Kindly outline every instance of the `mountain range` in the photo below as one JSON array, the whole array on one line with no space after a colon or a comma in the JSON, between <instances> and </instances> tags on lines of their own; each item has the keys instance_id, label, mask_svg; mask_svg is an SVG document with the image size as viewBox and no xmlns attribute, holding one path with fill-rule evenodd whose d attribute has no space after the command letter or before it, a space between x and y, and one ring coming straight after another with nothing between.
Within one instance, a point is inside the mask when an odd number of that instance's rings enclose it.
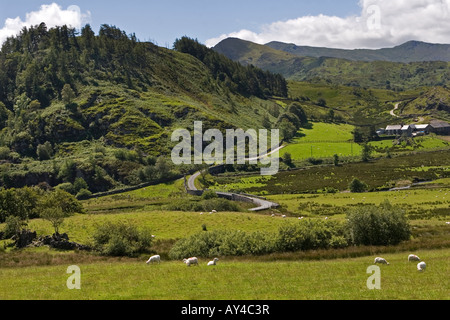
<instances>
[{"instance_id":1,"label":"mountain range","mask_svg":"<svg viewBox=\"0 0 450 320\"><path fill-rule=\"evenodd\" d=\"M253 65L268 71L281 74L289 80L315 82L320 82L357 87L383 88L398 90L405 90L425 86L446 85L450 80L450 45L436 45L413 41L391 49L369 50L344 50L324 48L303 47L275 42L263 45L235 38L228 38L216 45L213 49L233 60L245 65Z\"/></svg>"},{"instance_id":2,"label":"mountain range","mask_svg":"<svg viewBox=\"0 0 450 320\"><path fill-rule=\"evenodd\" d=\"M384 61L408 63L412 62L433 61L450 61L450 44L435 44L417 41L410 41L398 46L391 48L384 48L372 50L370 49L356 49L352 50L325 48L325 47L298 46L294 44L290 44L274 41L266 44L266 46L300 56L317 57L328 57L352 60L357 61Z\"/></svg>"}]
</instances>

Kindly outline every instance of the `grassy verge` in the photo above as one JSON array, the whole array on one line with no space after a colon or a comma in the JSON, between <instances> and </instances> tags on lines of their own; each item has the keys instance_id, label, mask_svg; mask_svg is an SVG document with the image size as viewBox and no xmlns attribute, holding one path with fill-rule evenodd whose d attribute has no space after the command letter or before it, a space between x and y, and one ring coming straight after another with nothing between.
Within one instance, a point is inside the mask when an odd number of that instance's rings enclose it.
<instances>
[{"instance_id":1,"label":"grassy verge","mask_svg":"<svg viewBox=\"0 0 450 320\"><path fill-rule=\"evenodd\" d=\"M381 266L381 290L369 290L365 284L370 275L366 273L367 268L373 264L373 256L325 261L280 261L266 262L237 259L221 259L215 268L206 267L206 260L200 260L200 266L188 268L180 261L163 262L159 265L146 266L145 261L121 261L113 263L106 261L94 263L80 263L81 275L81 290L68 290L66 286L68 275L66 273L67 265L33 267L9 269L1 269L2 279L8 279L0 282L0 299L13 299L96 300L100 299L113 300L127 299L140 300L291 300L357 300L412 299L423 300L448 299L450 249L430 250L416 252L427 262L427 270L423 273L418 272L414 263L407 263L407 253L391 253L383 256L390 262L390 266Z\"/></svg>"}]
</instances>

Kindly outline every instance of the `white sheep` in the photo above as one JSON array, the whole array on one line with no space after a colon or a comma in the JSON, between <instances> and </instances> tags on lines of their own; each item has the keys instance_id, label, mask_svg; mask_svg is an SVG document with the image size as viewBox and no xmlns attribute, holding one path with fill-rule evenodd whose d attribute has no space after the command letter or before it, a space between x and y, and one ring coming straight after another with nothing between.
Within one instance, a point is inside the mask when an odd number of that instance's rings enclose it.
<instances>
[{"instance_id":1,"label":"white sheep","mask_svg":"<svg viewBox=\"0 0 450 320\"><path fill-rule=\"evenodd\" d=\"M417 261L421 261L421 260L417 255L411 254L408 256L408 261L410 262Z\"/></svg>"},{"instance_id":2,"label":"white sheep","mask_svg":"<svg viewBox=\"0 0 450 320\"><path fill-rule=\"evenodd\" d=\"M148 264L153 263L160 263L161 258L160 257L159 255L154 255L153 257L152 255L146 263Z\"/></svg>"},{"instance_id":3,"label":"white sheep","mask_svg":"<svg viewBox=\"0 0 450 320\"><path fill-rule=\"evenodd\" d=\"M418 271L422 272L425 271L426 267L426 263L425 262L421 262L419 263L418 263L417 267Z\"/></svg>"},{"instance_id":4,"label":"white sheep","mask_svg":"<svg viewBox=\"0 0 450 320\"><path fill-rule=\"evenodd\" d=\"M198 267L198 259L195 257L190 257L192 258L184 259L183 258L183 262L189 267L192 265L197 265Z\"/></svg>"},{"instance_id":5,"label":"white sheep","mask_svg":"<svg viewBox=\"0 0 450 320\"><path fill-rule=\"evenodd\" d=\"M374 261L375 264L379 263L380 264L384 264L389 265L389 264L386 260L386 259L380 257L376 257Z\"/></svg>"},{"instance_id":6,"label":"white sheep","mask_svg":"<svg viewBox=\"0 0 450 320\"><path fill-rule=\"evenodd\" d=\"M217 213L217 211L215 210L210 211L213 213Z\"/></svg>"},{"instance_id":7,"label":"white sheep","mask_svg":"<svg viewBox=\"0 0 450 320\"><path fill-rule=\"evenodd\" d=\"M215 266L219 260L220 259L216 258L212 261L208 262L208 264L206 265L211 266Z\"/></svg>"}]
</instances>

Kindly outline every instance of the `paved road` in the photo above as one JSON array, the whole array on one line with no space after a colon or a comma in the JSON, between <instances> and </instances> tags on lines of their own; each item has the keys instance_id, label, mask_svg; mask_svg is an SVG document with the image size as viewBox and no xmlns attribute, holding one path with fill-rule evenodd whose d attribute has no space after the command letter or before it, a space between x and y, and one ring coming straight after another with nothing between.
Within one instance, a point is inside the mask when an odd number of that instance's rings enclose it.
<instances>
[{"instance_id":1,"label":"paved road","mask_svg":"<svg viewBox=\"0 0 450 320\"><path fill-rule=\"evenodd\" d=\"M396 104L394 109L390 111L390 114L395 117L400 117L394 113L396 112L394 111L398 110L400 103L398 103Z\"/></svg>"},{"instance_id":2,"label":"paved road","mask_svg":"<svg viewBox=\"0 0 450 320\"><path fill-rule=\"evenodd\" d=\"M259 198L246 195L246 196L235 194L240 197L244 197L250 199L257 207L248 210L251 211L260 211L268 209L273 208L279 207L279 204ZM198 190L195 185L196 179L201 175L201 171L191 175L187 182L187 186L189 190L196 191ZM281 146L264 155L254 158L246 159L249 160L256 160L265 157L278 151L285 146ZM218 194L228 197L232 198L234 193L215 192Z\"/></svg>"},{"instance_id":3,"label":"paved road","mask_svg":"<svg viewBox=\"0 0 450 320\"><path fill-rule=\"evenodd\" d=\"M198 190L195 185L195 182L197 178L201 175L201 171L194 173L188 180L187 185L187 186L189 190L194 190L194 191Z\"/></svg>"}]
</instances>

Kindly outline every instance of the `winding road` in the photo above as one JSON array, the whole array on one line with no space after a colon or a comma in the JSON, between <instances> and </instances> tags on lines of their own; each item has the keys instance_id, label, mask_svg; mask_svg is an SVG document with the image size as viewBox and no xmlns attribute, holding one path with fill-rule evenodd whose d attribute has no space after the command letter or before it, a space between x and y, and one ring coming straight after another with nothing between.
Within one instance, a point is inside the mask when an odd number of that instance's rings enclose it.
<instances>
[{"instance_id":1,"label":"winding road","mask_svg":"<svg viewBox=\"0 0 450 320\"><path fill-rule=\"evenodd\" d=\"M279 207L279 204L257 197L253 197L249 195L243 195L231 193L223 192L216 192L219 196L234 199L236 196L241 198L245 198L254 203L257 207L248 210L251 211L260 211L273 208ZM196 179L201 175L202 171L198 171L189 177L187 184L187 189L194 191L198 191L195 185ZM261 156L255 158L245 159L251 161L260 159L272 154L285 147L281 145L273 150ZM209 169L204 169L207 170Z\"/></svg>"},{"instance_id":2,"label":"winding road","mask_svg":"<svg viewBox=\"0 0 450 320\"><path fill-rule=\"evenodd\" d=\"M399 117L399 116L395 114L395 111L398 110L400 103L396 103L398 104L395 104L395 108L394 109L390 111L390 114L394 117L400 118Z\"/></svg>"}]
</instances>

